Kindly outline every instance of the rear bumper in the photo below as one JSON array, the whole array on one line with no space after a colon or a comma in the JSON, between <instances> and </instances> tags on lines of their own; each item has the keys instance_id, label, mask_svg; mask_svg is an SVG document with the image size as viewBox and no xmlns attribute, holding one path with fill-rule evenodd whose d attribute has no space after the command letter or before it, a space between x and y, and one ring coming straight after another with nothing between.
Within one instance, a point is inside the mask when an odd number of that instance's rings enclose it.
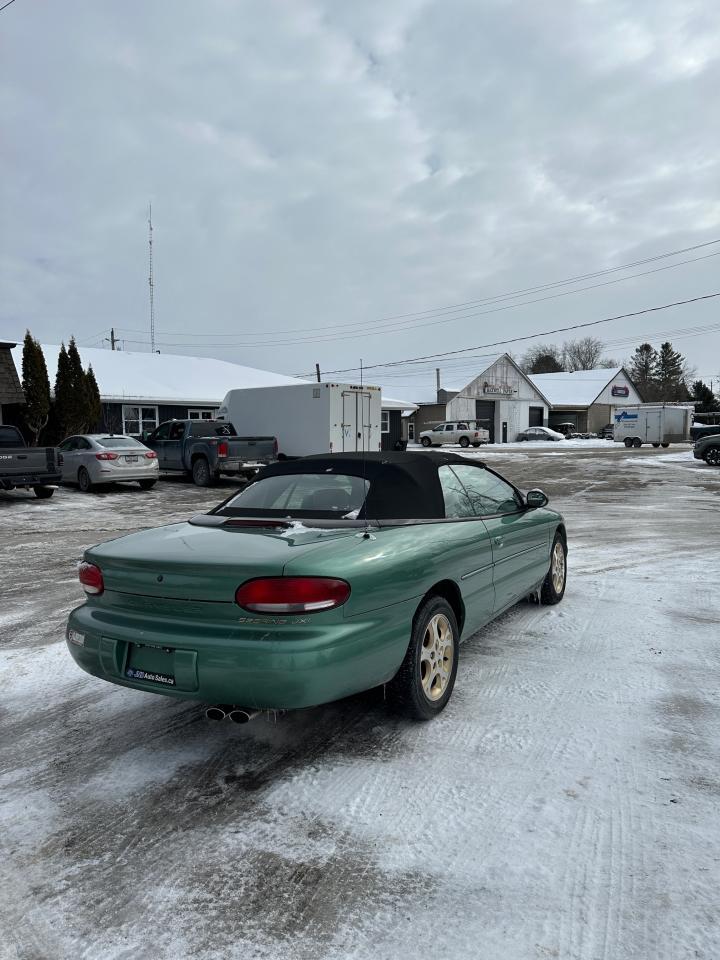
<instances>
[{"instance_id":1,"label":"rear bumper","mask_svg":"<svg viewBox=\"0 0 720 960\"><path fill-rule=\"evenodd\" d=\"M60 484L62 478L60 473L48 475L30 474L0 477L0 489L11 490L15 488L22 487L47 486Z\"/></svg>"},{"instance_id":2,"label":"rear bumper","mask_svg":"<svg viewBox=\"0 0 720 960\"><path fill-rule=\"evenodd\" d=\"M151 693L214 703L231 703L262 709L296 709L330 702L389 681L399 668L409 641L412 618L411 604L402 603L361 618L322 623L317 615L284 627L262 624L203 623L165 619L151 624L147 617L85 604L71 612L67 630L83 635L83 646L67 640L68 648L77 665L90 674L116 684ZM176 678L174 686L127 676L134 644L145 644L146 668Z\"/></svg>"},{"instance_id":3,"label":"rear bumper","mask_svg":"<svg viewBox=\"0 0 720 960\"><path fill-rule=\"evenodd\" d=\"M112 461L93 461L88 468L92 483L105 483L151 479L157 480L159 476L159 468L157 459L148 459L143 456L135 463L118 465Z\"/></svg>"}]
</instances>

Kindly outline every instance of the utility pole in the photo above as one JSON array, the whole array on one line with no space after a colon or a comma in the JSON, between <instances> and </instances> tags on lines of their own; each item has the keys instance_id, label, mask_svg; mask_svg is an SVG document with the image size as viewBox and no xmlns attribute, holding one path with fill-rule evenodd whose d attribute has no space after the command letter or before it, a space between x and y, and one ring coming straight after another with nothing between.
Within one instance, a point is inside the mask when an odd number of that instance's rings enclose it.
<instances>
[{"instance_id":1,"label":"utility pole","mask_svg":"<svg viewBox=\"0 0 720 960\"><path fill-rule=\"evenodd\" d=\"M319 383L321 382L321 378L320 367L319 363L316 363L315 367L316 371L316 376L318 384Z\"/></svg>"},{"instance_id":2,"label":"utility pole","mask_svg":"<svg viewBox=\"0 0 720 960\"><path fill-rule=\"evenodd\" d=\"M111 350L115 351L116 347L116 340L114 330L112 327L110 332L111 334L110 340L111 346Z\"/></svg>"},{"instance_id":3,"label":"utility pole","mask_svg":"<svg viewBox=\"0 0 720 960\"><path fill-rule=\"evenodd\" d=\"M436 368L436 391L438 395L441 388L440 383L441 385L440 367Z\"/></svg>"},{"instance_id":4,"label":"utility pole","mask_svg":"<svg viewBox=\"0 0 720 960\"><path fill-rule=\"evenodd\" d=\"M149 207L148 228L149 226L149 297L150 319L151 352L155 354L155 334L154 311L154 290L153 267L153 243L152 210L150 202Z\"/></svg>"}]
</instances>

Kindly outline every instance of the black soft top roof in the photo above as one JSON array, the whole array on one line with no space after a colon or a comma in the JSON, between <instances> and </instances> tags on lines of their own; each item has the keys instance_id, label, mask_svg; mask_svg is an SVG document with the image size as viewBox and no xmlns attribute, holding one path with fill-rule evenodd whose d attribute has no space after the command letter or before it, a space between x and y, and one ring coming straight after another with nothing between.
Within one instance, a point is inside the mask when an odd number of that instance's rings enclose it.
<instances>
[{"instance_id":1,"label":"black soft top roof","mask_svg":"<svg viewBox=\"0 0 720 960\"><path fill-rule=\"evenodd\" d=\"M455 454L438 451L422 452L390 452L321 454L294 460L279 461L264 467L253 482L272 476L328 472L366 478L370 484L368 495L360 518L370 520L409 519L441 519L445 517L444 499L438 475L439 466L455 464L470 464L483 465Z\"/></svg>"}]
</instances>

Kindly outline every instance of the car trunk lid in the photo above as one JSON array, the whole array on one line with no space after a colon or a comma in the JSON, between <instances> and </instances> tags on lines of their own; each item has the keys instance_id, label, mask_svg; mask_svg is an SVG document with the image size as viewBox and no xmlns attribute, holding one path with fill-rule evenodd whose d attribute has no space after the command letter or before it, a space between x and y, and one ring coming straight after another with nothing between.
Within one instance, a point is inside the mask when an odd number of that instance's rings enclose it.
<instances>
[{"instance_id":1,"label":"car trunk lid","mask_svg":"<svg viewBox=\"0 0 720 960\"><path fill-rule=\"evenodd\" d=\"M298 524L280 527L200 526L184 522L131 535L97 546L86 552L86 559L102 569L106 591L138 596L232 604L237 586L253 577L282 575L286 564L305 553L319 549L333 541L355 535L357 530L317 530Z\"/></svg>"}]
</instances>

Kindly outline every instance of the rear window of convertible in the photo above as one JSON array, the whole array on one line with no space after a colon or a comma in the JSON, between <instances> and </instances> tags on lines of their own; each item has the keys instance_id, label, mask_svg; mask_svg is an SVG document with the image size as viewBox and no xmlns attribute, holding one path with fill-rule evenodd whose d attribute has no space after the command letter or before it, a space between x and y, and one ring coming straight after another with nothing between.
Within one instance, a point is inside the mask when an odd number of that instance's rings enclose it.
<instances>
[{"instance_id":1,"label":"rear window of convertible","mask_svg":"<svg viewBox=\"0 0 720 960\"><path fill-rule=\"evenodd\" d=\"M364 503L370 486L369 481L359 477L339 474L321 473L297 473L266 477L252 483L225 504L217 513L235 516L291 516L340 517L355 520Z\"/></svg>"}]
</instances>

